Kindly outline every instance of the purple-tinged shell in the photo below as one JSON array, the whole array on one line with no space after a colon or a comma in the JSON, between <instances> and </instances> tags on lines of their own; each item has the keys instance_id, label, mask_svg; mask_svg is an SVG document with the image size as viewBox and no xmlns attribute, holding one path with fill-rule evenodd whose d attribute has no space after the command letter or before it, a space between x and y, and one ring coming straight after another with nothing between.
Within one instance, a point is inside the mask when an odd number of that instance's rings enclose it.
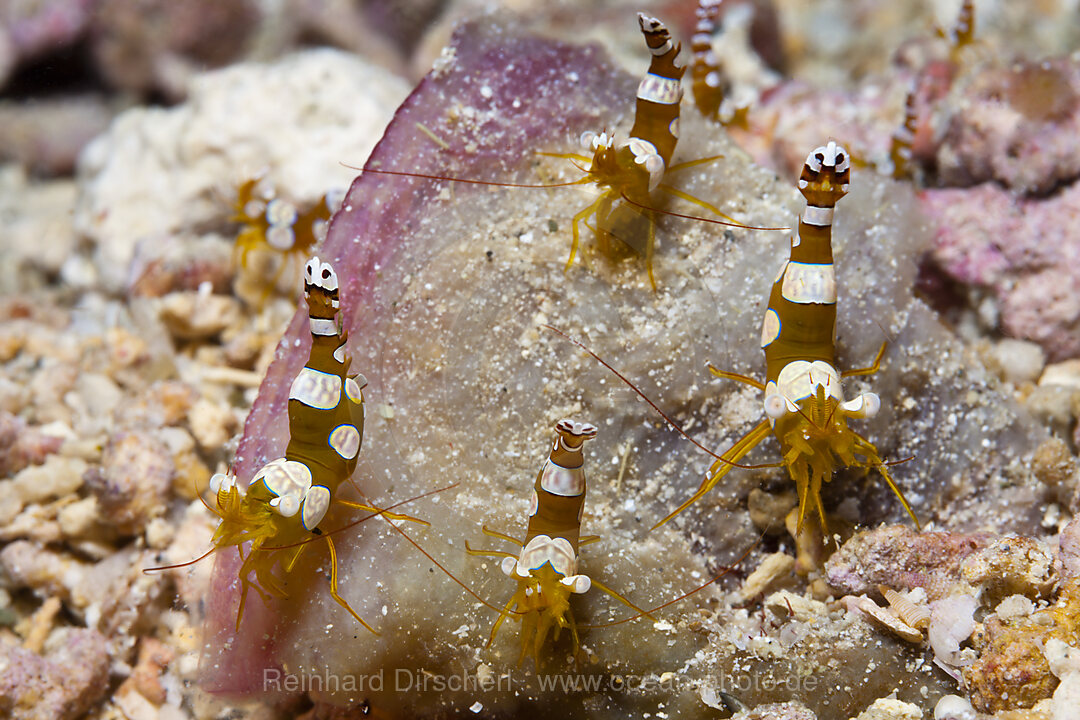
<instances>
[{"instance_id":1,"label":"purple-tinged shell","mask_svg":"<svg viewBox=\"0 0 1080 720\"><path fill-rule=\"evenodd\" d=\"M826 578L830 586L845 594L855 595L874 592L880 584L900 591L923 587L931 601L948 594L951 588L962 580L961 566L965 558L990 544L994 538L988 533L917 532L909 527L892 525L861 532L845 543L826 563Z\"/></svg>"}]
</instances>

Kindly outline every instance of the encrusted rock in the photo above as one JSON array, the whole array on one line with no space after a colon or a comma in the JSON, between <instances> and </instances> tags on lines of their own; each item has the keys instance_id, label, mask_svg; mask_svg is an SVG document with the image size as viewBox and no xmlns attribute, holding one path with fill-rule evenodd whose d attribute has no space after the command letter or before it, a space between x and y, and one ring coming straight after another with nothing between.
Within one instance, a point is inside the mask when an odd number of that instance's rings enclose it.
<instances>
[{"instance_id":1,"label":"encrusted rock","mask_svg":"<svg viewBox=\"0 0 1080 720\"><path fill-rule=\"evenodd\" d=\"M818 716L801 702L795 701L765 704L751 709L738 712L731 716L731 720L817 720Z\"/></svg>"},{"instance_id":2,"label":"encrusted rock","mask_svg":"<svg viewBox=\"0 0 1080 720\"><path fill-rule=\"evenodd\" d=\"M220 449L231 436L237 425L236 418L231 409L221 404L204 399L200 399L192 407L189 413L189 421L193 435L203 450L212 452Z\"/></svg>"},{"instance_id":3,"label":"encrusted rock","mask_svg":"<svg viewBox=\"0 0 1080 720\"><path fill-rule=\"evenodd\" d=\"M957 695L944 695L937 703L934 710L934 720L976 720L976 712L969 701L967 699Z\"/></svg>"},{"instance_id":4,"label":"encrusted rock","mask_svg":"<svg viewBox=\"0 0 1080 720\"><path fill-rule=\"evenodd\" d=\"M1060 683L1052 698L1053 720L1066 720L1074 716L1080 704L1080 649L1069 645L1056 638L1051 638L1046 643L1043 650L1051 670L1059 679Z\"/></svg>"},{"instance_id":5,"label":"encrusted rock","mask_svg":"<svg viewBox=\"0 0 1080 720\"><path fill-rule=\"evenodd\" d=\"M1053 554L1044 541L1027 537L1003 537L964 559L961 565L961 575L966 581L982 590L987 599L991 602L1009 595L1020 594L1033 598L1045 591L1052 580Z\"/></svg>"},{"instance_id":6,"label":"encrusted rock","mask_svg":"<svg viewBox=\"0 0 1080 720\"><path fill-rule=\"evenodd\" d=\"M752 488L748 498L748 509L751 519L757 527L771 535L781 534L786 530L785 519L788 514L797 504L797 495L793 492L768 493L759 488Z\"/></svg>"},{"instance_id":7,"label":"encrusted rock","mask_svg":"<svg viewBox=\"0 0 1080 720\"><path fill-rule=\"evenodd\" d=\"M7 523L17 515L25 505L39 502L52 498L63 497L74 492L82 486L84 473L87 467L86 462L78 458L50 455L43 464L26 467L9 480L0 480L0 524Z\"/></svg>"},{"instance_id":8,"label":"encrusted rock","mask_svg":"<svg viewBox=\"0 0 1080 720\"><path fill-rule=\"evenodd\" d=\"M0 476L6 477L14 474L31 464L41 464L47 456L58 451L64 439L60 436L45 434L38 428L29 427L23 419L0 410Z\"/></svg>"},{"instance_id":9,"label":"encrusted rock","mask_svg":"<svg viewBox=\"0 0 1080 720\"><path fill-rule=\"evenodd\" d=\"M1003 621L1007 622L1012 619L1030 616L1034 611L1035 607L1033 601L1023 595L1011 595L1000 602L994 610L995 615Z\"/></svg>"},{"instance_id":10,"label":"encrusted rock","mask_svg":"<svg viewBox=\"0 0 1080 720\"><path fill-rule=\"evenodd\" d=\"M18 647L0 643L0 711L13 720L74 720L88 711L108 691L110 660L105 637L93 630L71 629L61 634L52 644L56 648L45 656Z\"/></svg>"},{"instance_id":11,"label":"encrusted rock","mask_svg":"<svg viewBox=\"0 0 1080 720\"><path fill-rule=\"evenodd\" d=\"M1080 515L1072 519L1062 531L1060 535L1055 567L1065 578L1080 578Z\"/></svg>"},{"instance_id":12,"label":"encrusted rock","mask_svg":"<svg viewBox=\"0 0 1080 720\"><path fill-rule=\"evenodd\" d=\"M38 96L31 102L0 102L0 162L16 162L38 175L51 176L70 174L74 168L78 154L86 144L106 129L114 113L103 97L87 94L78 96L65 95L57 97ZM43 245L35 243L34 250L40 250Z\"/></svg>"},{"instance_id":13,"label":"encrusted rock","mask_svg":"<svg viewBox=\"0 0 1080 720\"><path fill-rule=\"evenodd\" d=\"M749 600L766 591L773 582L791 573L795 566L795 558L783 552L776 552L764 558L759 566L747 577L739 591L739 594L743 601Z\"/></svg>"},{"instance_id":14,"label":"encrusted rock","mask_svg":"<svg viewBox=\"0 0 1080 720\"><path fill-rule=\"evenodd\" d=\"M85 476L88 487L97 497L104 515L118 532L127 534L139 532L149 519L164 512L165 503L176 469L166 446L156 437L148 433L133 431L121 433L111 439L105 450L100 470L92 469Z\"/></svg>"},{"instance_id":15,"label":"encrusted rock","mask_svg":"<svg viewBox=\"0 0 1080 720\"><path fill-rule=\"evenodd\" d=\"M37 543L24 540L17 540L6 545L0 552L0 564L14 587L27 587L33 589L43 596L58 596L65 600L73 599L73 592L89 575L91 565L67 555L44 549Z\"/></svg>"},{"instance_id":16,"label":"encrusted rock","mask_svg":"<svg viewBox=\"0 0 1080 720\"><path fill-rule=\"evenodd\" d=\"M961 580L961 564L965 558L992 542L993 536L983 533L966 534L942 532L919 532L905 525L892 525L859 532L826 561L826 578L831 586L846 594L858 595L872 592L880 585L904 590L922 587L931 601L947 594L954 584Z\"/></svg>"},{"instance_id":17,"label":"encrusted rock","mask_svg":"<svg viewBox=\"0 0 1080 720\"><path fill-rule=\"evenodd\" d=\"M981 631L975 633L972 643L979 656L974 663L962 669L964 683L974 707L984 713L1032 707L1038 701L1051 697L1059 683L1043 650L1053 639L1075 647L1080 643L1080 581L1072 580L1066 582L1056 603L1027 617L1013 618L1006 622L993 615L987 617Z\"/></svg>"},{"instance_id":18,"label":"encrusted rock","mask_svg":"<svg viewBox=\"0 0 1080 720\"><path fill-rule=\"evenodd\" d=\"M987 359L988 368L997 372L1003 380L1018 385L1025 382L1035 382L1042 372L1045 364L1045 353L1041 347L1033 342L1011 338L1005 338L993 344L984 355Z\"/></svg>"},{"instance_id":19,"label":"encrusted rock","mask_svg":"<svg viewBox=\"0 0 1080 720\"><path fill-rule=\"evenodd\" d=\"M76 538L90 534L102 519L100 510L100 506L96 497L92 496L82 498L64 506L57 514L57 519L62 534L69 538Z\"/></svg>"},{"instance_id":20,"label":"encrusted rock","mask_svg":"<svg viewBox=\"0 0 1080 720\"><path fill-rule=\"evenodd\" d=\"M1080 204L1080 184L1072 184L1061 192L1044 199L1020 199L994 183L963 189L931 189L919 195L923 209L936 226L931 258L953 280L989 290L1000 305L1000 328L1010 336L1038 343L1052 362L1076 357L1080 352L1080 279L1069 268L1070 258L1075 256L1080 246L1080 235L1069 221ZM1044 241L1051 227L1056 238L1055 242Z\"/></svg>"},{"instance_id":21,"label":"encrusted rock","mask_svg":"<svg viewBox=\"0 0 1080 720\"><path fill-rule=\"evenodd\" d=\"M235 272L233 256L235 250L230 237L226 238L216 234L189 238L185 233L169 242L162 242L157 238L148 238L136 245L129 275L130 291L135 296L160 297L176 291L194 291L207 284L216 294L228 293Z\"/></svg>"},{"instance_id":22,"label":"encrusted rock","mask_svg":"<svg viewBox=\"0 0 1080 720\"><path fill-rule=\"evenodd\" d=\"M226 3L206 2L173 3L166 0L99 0L93 19L92 53L99 70L111 85L129 92L140 93L159 92L171 98L182 97L188 80L200 69L220 66L240 56L256 27L259 17L258 4L250 0Z\"/></svg>"},{"instance_id":23,"label":"encrusted rock","mask_svg":"<svg viewBox=\"0 0 1080 720\"><path fill-rule=\"evenodd\" d=\"M1061 505L1068 506L1073 494L1080 486L1080 464L1064 441L1056 437L1050 437L1039 446L1033 458L1033 468L1040 479L1049 489L1052 497ZM1080 390L1077 397L1080 398Z\"/></svg>"},{"instance_id":24,"label":"encrusted rock","mask_svg":"<svg viewBox=\"0 0 1080 720\"><path fill-rule=\"evenodd\" d=\"M869 708L851 720L922 720L923 714L918 706L898 700L889 698L879 698Z\"/></svg>"},{"instance_id":25,"label":"encrusted rock","mask_svg":"<svg viewBox=\"0 0 1080 720\"><path fill-rule=\"evenodd\" d=\"M119 429L136 430L176 425L185 419L190 409L199 396L196 390L189 384L174 380L164 380L150 385L146 390L134 398L129 399L117 408L116 417L116 424Z\"/></svg>"},{"instance_id":26,"label":"encrusted rock","mask_svg":"<svg viewBox=\"0 0 1080 720\"><path fill-rule=\"evenodd\" d=\"M239 320L239 302L230 296L216 295L200 291L182 291L172 293L163 298L161 306L161 319L174 337L180 340L197 340L212 337Z\"/></svg>"},{"instance_id":27,"label":"encrusted rock","mask_svg":"<svg viewBox=\"0 0 1080 720\"><path fill-rule=\"evenodd\" d=\"M943 185L962 186L993 181L1018 193L1043 194L1080 176L1080 155L1072 141L1080 127L1080 65L1075 58L1057 58L998 66L991 64L971 78L957 98L937 157L938 171Z\"/></svg>"},{"instance_id":28,"label":"encrusted rock","mask_svg":"<svg viewBox=\"0 0 1080 720\"><path fill-rule=\"evenodd\" d=\"M161 641L151 637L143 637L139 642L137 661L131 673L116 694L121 694L126 690L133 690L154 705L162 705L166 699L166 690L161 683L162 672L175 657L175 652Z\"/></svg>"},{"instance_id":29,"label":"encrusted rock","mask_svg":"<svg viewBox=\"0 0 1080 720\"><path fill-rule=\"evenodd\" d=\"M59 272L68 260L76 256L77 239L73 230L70 209L77 192L75 184L69 180L58 180L46 183L32 183L20 168L8 165L0 168L0 213L4 217L5 231L0 238L0 254L4 259L0 272L0 291L7 293L21 293L40 287ZM3 131L0 127L0 145L4 145ZM0 110L0 124L4 120Z\"/></svg>"},{"instance_id":30,"label":"encrusted rock","mask_svg":"<svg viewBox=\"0 0 1080 720\"><path fill-rule=\"evenodd\" d=\"M785 619L792 617L799 621L806 622L812 622L828 614L828 606L823 602L797 594L787 590L780 590L768 596L764 602L765 607L775 614L778 618Z\"/></svg>"},{"instance_id":31,"label":"encrusted rock","mask_svg":"<svg viewBox=\"0 0 1080 720\"><path fill-rule=\"evenodd\" d=\"M1049 385L1080 390L1080 359L1070 359L1062 362L1053 364L1046 367L1039 379L1039 385Z\"/></svg>"}]
</instances>

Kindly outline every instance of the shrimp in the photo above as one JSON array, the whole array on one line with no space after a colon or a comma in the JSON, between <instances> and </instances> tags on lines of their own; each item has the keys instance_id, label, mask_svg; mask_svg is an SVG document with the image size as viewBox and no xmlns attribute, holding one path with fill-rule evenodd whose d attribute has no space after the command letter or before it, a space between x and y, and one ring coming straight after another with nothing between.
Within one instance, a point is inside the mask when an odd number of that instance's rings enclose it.
<instances>
[{"instance_id":1,"label":"shrimp","mask_svg":"<svg viewBox=\"0 0 1080 720\"><path fill-rule=\"evenodd\" d=\"M974 0L962 0L956 19L952 26L947 28L937 27L936 32L937 36L948 42L951 60L957 62L964 48L975 43L975 7Z\"/></svg>"},{"instance_id":2,"label":"shrimp","mask_svg":"<svg viewBox=\"0 0 1080 720\"><path fill-rule=\"evenodd\" d=\"M239 570L241 592L235 627L241 626L248 592L252 587L266 599L267 594L288 597L277 569L285 576L292 571L306 546L320 538L326 541L331 561L330 593L334 600L371 632L377 632L359 616L339 593L337 553L331 535L319 529L331 503L375 513L385 518L429 524L414 517L335 497L338 487L351 476L356 467L364 429L363 389L368 382L358 373L349 374L351 359L346 352L347 333L336 322L339 307L338 276L333 267L314 256L305 265L305 291L312 342L309 360L291 383L288 404L290 438L284 456L268 462L254 475L245 491L231 472L213 475L209 484L216 497L216 508L210 508L221 520L212 538L212 552L235 545L243 561Z\"/></svg>"},{"instance_id":3,"label":"shrimp","mask_svg":"<svg viewBox=\"0 0 1080 720\"><path fill-rule=\"evenodd\" d=\"M675 164L670 163L679 137L680 105L683 94L681 79L687 68L678 61L681 45L673 42L669 31L660 20L639 13L638 22L652 56L649 68L637 89L634 122L627 140L619 140L605 132L585 131L580 138L587 154L538 152L542 156L568 160L584 175L576 180L550 184L531 184L487 181L367 167L361 172L513 188L551 188L584 185L594 185L600 193L593 202L573 216L571 247L565 270L570 271L581 245L582 225L592 230L601 250L613 255L617 235L614 227L619 224L618 212L624 208L644 217L648 225L644 254L649 281L653 289L657 288L652 262L658 209L652 193L658 191L694 204L723 218L715 223L751 230L786 230L790 228L762 227L742 224L712 205L664 181L670 173L719 160L721 156L707 157ZM679 217L693 217L674 213L665 213Z\"/></svg>"},{"instance_id":4,"label":"shrimp","mask_svg":"<svg viewBox=\"0 0 1080 720\"><path fill-rule=\"evenodd\" d=\"M304 210L275 192L263 176L246 180L239 186L233 206L234 215L229 219L242 225L235 246L240 267L249 270L248 255L254 250L270 250L286 261L305 258L326 236L330 217L340 206L343 193L336 191L328 193L313 206Z\"/></svg>"},{"instance_id":5,"label":"shrimp","mask_svg":"<svg viewBox=\"0 0 1080 720\"><path fill-rule=\"evenodd\" d=\"M892 165L892 177L897 180L902 180L911 178L914 172L913 153L912 149L917 129L918 117L916 102L916 87L914 83L905 96L903 124L891 135L889 154Z\"/></svg>"},{"instance_id":6,"label":"shrimp","mask_svg":"<svg viewBox=\"0 0 1080 720\"><path fill-rule=\"evenodd\" d=\"M731 80L725 74L722 65L713 48L713 34L717 27L723 0L699 0L695 13L696 19L695 30L691 43L692 59L690 69L692 92L695 106L704 117L721 122L724 126L747 127L750 105L749 101L736 102L733 96Z\"/></svg>"},{"instance_id":7,"label":"shrimp","mask_svg":"<svg viewBox=\"0 0 1080 720\"><path fill-rule=\"evenodd\" d=\"M665 182L665 177L670 173L715 161L719 156L698 159L672 165L671 161L679 135L680 104L683 94L681 79L687 68L679 63L680 43L673 43L668 28L658 19L639 13L638 21L652 56L648 71L638 87L635 120L627 140L618 142L605 132L586 131L581 140L592 157L576 153L539 153L543 155L571 160L586 173L580 182L592 183L601 189L599 197L590 205L577 213L572 219L572 241L567 270L571 267L580 244L580 225L595 218L594 233L601 242L612 236L608 229L615 204L622 200L645 216L648 226L645 259L650 284L656 289L652 258L655 241L656 212L651 193L658 190L697 205L725 219L725 224L748 229L778 229L748 226L737 222L714 206Z\"/></svg>"},{"instance_id":8,"label":"shrimp","mask_svg":"<svg viewBox=\"0 0 1080 720\"><path fill-rule=\"evenodd\" d=\"M827 524L819 490L838 467L876 468L918 527L918 521L907 499L891 477L874 444L848 426L848 420L874 417L882 406L879 397L871 391L845 401L840 379L877 373L886 348L884 342L871 366L838 372L835 366L836 285L831 242L835 205L848 191L851 161L846 150L832 141L808 154L798 185L807 203L799 220L798 235L792 238L789 259L784 262L772 288L762 326L761 343L766 359L766 382L708 366L715 376L745 383L765 392L764 407L767 418L749 431L712 465L698 491L656 525L663 525L709 491L742 458L771 433L780 442L782 463L796 484L799 505L796 534L801 533L808 506L813 503L825 531Z\"/></svg>"},{"instance_id":9,"label":"shrimp","mask_svg":"<svg viewBox=\"0 0 1080 720\"><path fill-rule=\"evenodd\" d=\"M597 431L594 425L563 419L556 426L556 437L548 457L535 479L525 542L520 542L509 536L483 527L484 533L519 546L519 554L495 550L475 550L465 544L470 555L503 557L501 569L509 577L517 581L518 587L493 626L488 644L490 648L502 622L512 613L522 619L522 642L519 663L530 655L538 660L543 646L553 628L555 640L563 628L570 628L576 649L579 639L569 601L571 594L583 594L595 586L646 617L648 613L589 576L578 571L579 546L597 540L596 536L580 537L581 521L585 505L586 483L582 451L585 441L595 437Z\"/></svg>"}]
</instances>

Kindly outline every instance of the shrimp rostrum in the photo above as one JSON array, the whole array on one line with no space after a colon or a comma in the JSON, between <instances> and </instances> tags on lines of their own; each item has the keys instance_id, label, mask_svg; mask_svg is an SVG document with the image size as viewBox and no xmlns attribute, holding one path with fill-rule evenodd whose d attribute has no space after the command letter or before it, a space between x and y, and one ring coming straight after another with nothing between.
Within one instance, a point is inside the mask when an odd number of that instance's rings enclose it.
<instances>
[{"instance_id":1,"label":"shrimp rostrum","mask_svg":"<svg viewBox=\"0 0 1080 720\"><path fill-rule=\"evenodd\" d=\"M876 393L865 393L846 401L841 388L841 378L874 374L878 369L886 347L884 343L871 366L839 372L836 368L835 330L837 293L832 251L832 222L836 203L849 191L850 157L844 148L831 141L808 154L798 185L807 203L799 220L798 234L792 237L789 258L784 262L773 284L762 326L761 343L766 359L766 382L711 367L715 376L745 383L764 391L765 418L717 459L694 495L658 524L665 523L712 489L731 468L771 433L781 446L781 463L795 482L799 502L797 529L799 533L811 503L826 529L825 511L820 496L822 485L841 467L873 468L880 474L918 526L913 510L893 479L874 445L848 425L848 420L874 417L882 405Z\"/></svg>"}]
</instances>

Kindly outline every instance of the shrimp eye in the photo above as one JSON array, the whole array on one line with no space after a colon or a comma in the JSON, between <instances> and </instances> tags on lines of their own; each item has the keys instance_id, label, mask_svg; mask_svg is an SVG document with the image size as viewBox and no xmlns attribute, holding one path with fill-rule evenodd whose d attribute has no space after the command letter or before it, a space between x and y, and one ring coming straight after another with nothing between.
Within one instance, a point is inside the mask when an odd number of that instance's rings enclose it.
<instances>
[{"instance_id":1,"label":"shrimp eye","mask_svg":"<svg viewBox=\"0 0 1080 720\"><path fill-rule=\"evenodd\" d=\"M823 153L817 152L819 153L815 153L815 157L820 164L823 164L825 159Z\"/></svg>"}]
</instances>

